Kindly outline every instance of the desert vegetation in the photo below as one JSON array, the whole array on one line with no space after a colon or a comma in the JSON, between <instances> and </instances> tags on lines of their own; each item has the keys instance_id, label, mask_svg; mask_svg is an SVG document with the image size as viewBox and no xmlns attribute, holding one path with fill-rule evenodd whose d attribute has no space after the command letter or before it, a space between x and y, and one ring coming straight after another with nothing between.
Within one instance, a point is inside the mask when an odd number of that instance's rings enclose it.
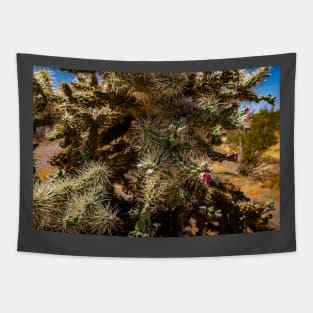
<instances>
[{"instance_id":1,"label":"desert vegetation","mask_svg":"<svg viewBox=\"0 0 313 313\"><path fill-rule=\"evenodd\" d=\"M60 69L75 76L73 80L55 85L53 68L35 68L33 77L34 173L33 202L34 206L34 227L39 230L87 234L145 237L162 236L199 236L255 232L275 229L271 223L274 209L279 210L277 199L269 194L257 201L244 193L239 180L248 178L261 183L260 188L275 189L279 195L279 152L271 156L269 150L279 144L279 111L261 111L254 114L246 103L265 101L274 107L275 97L268 95L259 95L255 88L270 76L269 67L262 67L250 71L242 69L191 73L134 73L100 72L72 69ZM269 181L267 174L272 175Z\"/></svg>"}]
</instances>

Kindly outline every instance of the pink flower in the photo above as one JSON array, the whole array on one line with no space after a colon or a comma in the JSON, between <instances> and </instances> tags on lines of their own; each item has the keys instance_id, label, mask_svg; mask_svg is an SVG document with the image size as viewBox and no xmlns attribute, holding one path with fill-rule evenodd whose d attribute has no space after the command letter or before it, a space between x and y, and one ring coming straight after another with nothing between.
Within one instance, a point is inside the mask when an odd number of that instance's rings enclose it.
<instances>
[{"instance_id":1,"label":"pink flower","mask_svg":"<svg viewBox=\"0 0 313 313\"><path fill-rule=\"evenodd\" d=\"M247 116L248 119L251 119L253 116L252 112L251 114L250 112Z\"/></svg>"},{"instance_id":2,"label":"pink flower","mask_svg":"<svg viewBox=\"0 0 313 313\"><path fill-rule=\"evenodd\" d=\"M230 156L231 160L235 162L239 161L238 160L238 153L232 153Z\"/></svg>"},{"instance_id":3,"label":"pink flower","mask_svg":"<svg viewBox=\"0 0 313 313\"><path fill-rule=\"evenodd\" d=\"M248 106L244 106L243 110L246 112L248 112L249 111L249 107Z\"/></svg>"},{"instance_id":4,"label":"pink flower","mask_svg":"<svg viewBox=\"0 0 313 313\"><path fill-rule=\"evenodd\" d=\"M208 187L213 179L212 176L208 173L206 172L202 172L200 175L201 181L204 185L208 185Z\"/></svg>"}]
</instances>

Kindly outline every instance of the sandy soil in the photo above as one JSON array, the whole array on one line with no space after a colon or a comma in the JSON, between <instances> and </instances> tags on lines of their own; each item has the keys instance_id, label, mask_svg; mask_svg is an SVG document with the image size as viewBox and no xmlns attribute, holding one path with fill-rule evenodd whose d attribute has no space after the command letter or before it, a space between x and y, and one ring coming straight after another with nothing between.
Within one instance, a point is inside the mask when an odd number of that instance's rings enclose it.
<instances>
[{"instance_id":1,"label":"sandy soil","mask_svg":"<svg viewBox=\"0 0 313 313\"><path fill-rule=\"evenodd\" d=\"M280 144L278 144L273 146L265 152L262 156L266 161L248 176L241 176L238 171L239 164L237 163L225 161L223 162L216 162L212 163L212 168L213 172L221 182L230 182L234 184L243 191L246 196L249 197L252 203L265 203L270 200L275 200L275 211L273 211L273 217L271 220L270 224L275 230L279 230L280 226L280 195L279 180L280 166L279 162L280 156ZM220 149L229 152L229 146L226 145Z\"/></svg>"},{"instance_id":2,"label":"sandy soil","mask_svg":"<svg viewBox=\"0 0 313 313\"><path fill-rule=\"evenodd\" d=\"M39 142L38 146L34 149L33 156L34 161L36 166L36 174L41 180L45 180L52 176L56 174L58 168L53 166L49 163L49 161L53 156L63 150L62 149L56 142L54 142L50 141L44 138L42 138Z\"/></svg>"}]
</instances>

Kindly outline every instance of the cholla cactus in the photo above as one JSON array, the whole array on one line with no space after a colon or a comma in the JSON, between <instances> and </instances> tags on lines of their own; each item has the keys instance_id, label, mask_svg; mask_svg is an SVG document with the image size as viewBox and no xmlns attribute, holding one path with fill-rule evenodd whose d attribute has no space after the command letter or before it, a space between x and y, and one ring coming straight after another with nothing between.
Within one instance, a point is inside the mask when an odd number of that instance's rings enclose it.
<instances>
[{"instance_id":1,"label":"cholla cactus","mask_svg":"<svg viewBox=\"0 0 313 313\"><path fill-rule=\"evenodd\" d=\"M253 115L241 106L240 101L265 101L274 105L275 97L257 95L254 88L269 75L269 67L262 67L249 74L246 70L209 71L198 73L180 73L174 74L101 72L68 70L76 75L76 80L70 83L62 83L57 89L52 84L52 73L46 70L34 71L34 126L51 126L49 139L58 142L63 150L49 161L62 170L64 177L48 183L36 183L34 187L34 211L36 228L85 233L111 234L124 227L120 233L138 236L171 235L177 236L186 235L185 227L192 216L197 216L199 234L219 223L219 233L242 232L252 228L242 216L248 212L239 206L239 201L248 202L244 195L237 196L232 187L219 183L217 175L211 172L209 165L214 161L238 161L238 152L220 153L216 147L224 142L229 130L246 131ZM121 184L133 197L117 197L113 187L115 183ZM93 164L81 169L81 165L92 160L103 162L110 167L110 171L102 165ZM116 210L119 205L122 209L123 225L120 225L120 217ZM249 206L249 211L261 211Z\"/></svg>"},{"instance_id":2,"label":"cholla cactus","mask_svg":"<svg viewBox=\"0 0 313 313\"><path fill-rule=\"evenodd\" d=\"M87 233L110 234L119 228L120 222L118 215L118 211L111 206L111 172L104 164L90 163L79 170L75 176L64 178L56 178L52 181L42 182L37 181L34 185L33 195L34 213L34 228L41 230L60 231L78 233Z\"/></svg>"}]
</instances>

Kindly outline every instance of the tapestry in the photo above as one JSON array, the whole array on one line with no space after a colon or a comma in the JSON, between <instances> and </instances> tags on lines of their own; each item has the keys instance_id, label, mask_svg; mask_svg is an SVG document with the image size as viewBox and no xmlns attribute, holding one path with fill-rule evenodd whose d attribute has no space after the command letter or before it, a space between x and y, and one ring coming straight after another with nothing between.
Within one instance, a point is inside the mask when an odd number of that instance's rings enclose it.
<instances>
[{"instance_id":1,"label":"tapestry","mask_svg":"<svg viewBox=\"0 0 313 313\"><path fill-rule=\"evenodd\" d=\"M105 61L21 54L17 55L20 115L20 213L18 247L19 251L91 256L134 257L194 257L286 252L295 250L294 167L293 150L294 88L296 55L291 54L199 61Z\"/></svg>"}]
</instances>

